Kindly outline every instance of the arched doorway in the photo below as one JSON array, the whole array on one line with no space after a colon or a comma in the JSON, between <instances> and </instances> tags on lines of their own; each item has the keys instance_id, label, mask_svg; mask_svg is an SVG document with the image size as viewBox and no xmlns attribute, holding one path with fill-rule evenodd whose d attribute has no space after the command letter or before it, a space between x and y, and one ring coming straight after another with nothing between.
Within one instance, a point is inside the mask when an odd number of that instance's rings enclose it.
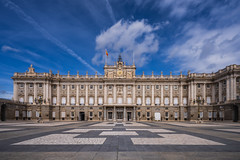
<instances>
[{"instance_id":1,"label":"arched doorway","mask_svg":"<svg viewBox=\"0 0 240 160\"><path fill-rule=\"evenodd\" d=\"M1 121L5 121L5 120L6 116L5 118L6 110L6 104L2 104L1 107Z\"/></svg>"}]
</instances>

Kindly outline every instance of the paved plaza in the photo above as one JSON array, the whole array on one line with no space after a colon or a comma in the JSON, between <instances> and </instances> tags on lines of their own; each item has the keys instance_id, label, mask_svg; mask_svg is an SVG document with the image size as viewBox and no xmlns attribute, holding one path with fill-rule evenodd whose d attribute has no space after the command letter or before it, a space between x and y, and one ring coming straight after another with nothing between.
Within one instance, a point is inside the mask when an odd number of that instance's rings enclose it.
<instances>
[{"instance_id":1,"label":"paved plaza","mask_svg":"<svg viewBox=\"0 0 240 160\"><path fill-rule=\"evenodd\" d=\"M107 160L116 159L175 159L240 159L240 123L224 123L207 122L202 124L198 124L187 122L103 122L56 122L42 123L20 122L12 121L14 122L0 122L0 155L1 159L88 159L103 159Z\"/></svg>"}]
</instances>

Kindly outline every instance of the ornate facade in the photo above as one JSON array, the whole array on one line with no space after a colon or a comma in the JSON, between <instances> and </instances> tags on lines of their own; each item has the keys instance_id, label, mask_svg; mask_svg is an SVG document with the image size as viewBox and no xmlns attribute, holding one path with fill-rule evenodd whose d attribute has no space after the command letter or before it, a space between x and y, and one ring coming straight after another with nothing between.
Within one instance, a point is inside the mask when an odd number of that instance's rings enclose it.
<instances>
[{"instance_id":1,"label":"ornate facade","mask_svg":"<svg viewBox=\"0 0 240 160\"><path fill-rule=\"evenodd\" d=\"M114 65L104 65L104 75L87 75L78 75L70 75L69 71L67 75L54 74L50 71L49 73L36 73L31 64L29 70L24 73L14 73L13 79L14 83L14 101L19 101L22 103L26 103L26 107L22 109L16 108L14 116L18 119L25 119L34 120L40 117L45 120L73 120L114 121L128 121L161 120L165 121L170 120L195 120L199 119L206 120L238 120L239 115L240 83L240 65L231 65L214 73L192 73L176 75L162 75L153 75L143 75L136 75L136 65L125 65L120 56Z\"/></svg>"}]
</instances>

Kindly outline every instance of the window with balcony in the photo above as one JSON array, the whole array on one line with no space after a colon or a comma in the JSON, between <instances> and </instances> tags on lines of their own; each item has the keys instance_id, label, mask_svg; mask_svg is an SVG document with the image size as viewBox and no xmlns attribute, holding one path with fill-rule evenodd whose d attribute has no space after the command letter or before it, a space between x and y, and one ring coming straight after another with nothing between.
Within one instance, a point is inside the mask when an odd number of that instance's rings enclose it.
<instances>
[{"instance_id":1,"label":"window with balcony","mask_svg":"<svg viewBox=\"0 0 240 160\"><path fill-rule=\"evenodd\" d=\"M185 97L183 97L183 105L187 105L187 98Z\"/></svg>"},{"instance_id":2,"label":"window with balcony","mask_svg":"<svg viewBox=\"0 0 240 160\"><path fill-rule=\"evenodd\" d=\"M132 104L132 98L127 98L127 102L128 104Z\"/></svg>"},{"instance_id":3,"label":"window with balcony","mask_svg":"<svg viewBox=\"0 0 240 160\"><path fill-rule=\"evenodd\" d=\"M29 96L29 104L33 104L33 96Z\"/></svg>"},{"instance_id":4,"label":"window with balcony","mask_svg":"<svg viewBox=\"0 0 240 160\"><path fill-rule=\"evenodd\" d=\"M104 98L100 97L98 99L98 104L101 105L103 104L103 99Z\"/></svg>"},{"instance_id":5,"label":"window with balcony","mask_svg":"<svg viewBox=\"0 0 240 160\"><path fill-rule=\"evenodd\" d=\"M75 97L71 97L71 105L75 105Z\"/></svg>"},{"instance_id":6,"label":"window with balcony","mask_svg":"<svg viewBox=\"0 0 240 160\"><path fill-rule=\"evenodd\" d=\"M20 100L18 101L23 103L24 102L24 98L22 97L21 97L18 99Z\"/></svg>"},{"instance_id":7,"label":"window with balcony","mask_svg":"<svg viewBox=\"0 0 240 160\"><path fill-rule=\"evenodd\" d=\"M108 104L112 104L113 102L113 98L109 97L108 100Z\"/></svg>"},{"instance_id":8,"label":"window with balcony","mask_svg":"<svg viewBox=\"0 0 240 160\"><path fill-rule=\"evenodd\" d=\"M169 105L169 98L167 97L165 97L164 102L165 105Z\"/></svg>"},{"instance_id":9,"label":"window with balcony","mask_svg":"<svg viewBox=\"0 0 240 160\"><path fill-rule=\"evenodd\" d=\"M155 99L155 105L159 105L160 103L160 99L161 98L157 97Z\"/></svg>"},{"instance_id":10,"label":"window with balcony","mask_svg":"<svg viewBox=\"0 0 240 160\"><path fill-rule=\"evenodd\" d=\"M174 97L174 105L178 105L178 98L176 97Z\"/></svg>"},{"instance_id":11,"label":"window with balcony","mask_svg":"<svg viewBox=\"0 0 240 160\"><path fill-rule=\"evenodd\" d=\"M89 97L89 105L93 105L94 103L94 98L93 97Z\"/></svg>"},{"instance_id":12,"label":"window with balcony","mask_svg":"<svg viewBox=\"0 0 240 160\"><path fill-rule=\"evenodd\" d=\"M84 105L84 97L80 97L80 105Z\"/></svg>"},{"instance_id":13,"label":"window with balcony","mask_svg":"<svg viewBox=\"0 0 240 160\"><path fill-rule=\"evenodd\" d=\"M57 97L53 97L53 105L56 105Z\"/></svg>"},{"instance_id":14,"label":"window with balcony","mask_svg":"<svg viewBox=\"0 0 240 160\"><path fill-rule=\"evenodd\" d=\"M207 104L210 105L211 103L211 97L207 97Z\"/></svg>"},{"instance_id":15,"label":"window with balcony","mask_svg":"<svg viewBox=\"0 0 240 160\"><path fill-rule=\"evenodd\" d=\"M146 100L146 105L150 105L151 104L151 100L150 97L147 97Z\"/></svg>"},{"instance_id":16,"label":"window with balcony","mask_svg":"<svg viewBox=\"0 0 240 160\"><path fill-rule=\"evenodd\" d=\"M117 98L117 102L118 104L122 104L122 98L118 97L120 98Z\"/></svg>"},{"instance_id":17,"label":"window with balcony","mask_svg":"<svg viewBox=\"0 0 240 160\"><path fill-rule=\"evenodd\" d=\"M137 105L141 105L141 98L139 96L137 99Z\"/></svg>"},{"instance_id":18,"label":"window with balcony","mask_svg":"<svg viewBox=\"0 0 240 160\"><path fill-rule=\"evenodd\" d=\"M62 105L66 105L66 97L62 97L62 102L61 103Z\"/></svg>"}]
</instances>

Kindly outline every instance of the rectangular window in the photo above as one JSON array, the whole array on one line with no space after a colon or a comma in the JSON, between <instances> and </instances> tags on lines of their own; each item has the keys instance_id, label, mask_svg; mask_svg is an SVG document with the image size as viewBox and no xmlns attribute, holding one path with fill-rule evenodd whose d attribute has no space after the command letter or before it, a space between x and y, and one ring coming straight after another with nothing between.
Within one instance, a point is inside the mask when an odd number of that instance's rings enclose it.
<instances>
[{"instance_id":1,"label":"rectangular window","mask_svg":"<svg viewBox=\"0 0 240 160\"><path fill-rule=\"evenodd\" d=\"M57 97L53 97L53 105L56 105Z\"/></svg>"},{"instance_id":2,"label":"rectangular window","mask_svg":"<svg viewBox=\"0 0 240 160\"><path fill-rule=\"evenodd\" d=\"M102 116L102 112L98 112L98 117L101 118Z\"/></svg>"},{"instance_id":3,"label":"rectangular window","mask_svg":"<svg viewBox=\"0 0 240 160\"><path fill-rule=\"evenodd\" d=\"M62 97L62 105L66 105L66 97Z\"/></svg>"},{"instance_id":4,"label":"rectangular window","mask_svg":"<svg viewBox=\"0 0 240 160\"><path fill-rule=\"evenodd\" d=\"M151 104L150 99L150 97L147 97L146 100L146 105L150 105Z\"/></svg>"},{"instance_id":5,"label":"rectangular window","mask_svg":"<svg viewBox=\"0 0 240 160\"><path fill-rule=\"evenodd\" d=\"M17 109L15 112L15 117L19 117L19 111Z\"/></svg>"},{"instance_id":6,"label":"rectangular window","mask_svg":"<svg viewBox=\"0 0 240 160\"><path fill-rule=\"evenodd\" d=\"M131 88L131 86L128 86L128 90L132 89Z\"/></svg>"},{"instance_id":7,"label":"rectangular window","mask_svg":"<svg viewBox=\"0 0 240 160\"><path fill-rule=\"evenodd\" d=\"M165 112L165 118L168 118L169 116L168 112Z\"/></svg>"},{"instance_id":8,"label":"rectangular window","mask_svg":"<svg viewBox=\"0 0 240 160\"><path fill-rule=\"evenodd\" d=\"M208 113L208 118L212 118L212 112L210 110Z\"/></svg>"},{"instance_id":9,"label":"rectangular window","mask_svg":"<svg viewBox=\"0 0 240 160\"><path fill-rule=\"evenodd\" d=\"M93 105L94 103L93 99L94 101L93 97L90 97L89 100L89 105Z\"/></svg>"},{"instance_id":10,"label":"rectangular window","mask_svg":"<svg viewBox=\"0 0 240 160\"><path fill-rule=\"evenodd\" d=\"M156 85L156 89L158 90L159 89L159 85Z\"/></svg>"},{"instance_id":11,"label":"rectangular window","mask_svg":"<svg viewBox=\"0 0 240 160\"><path fill-rule=\"evenodd\" d=\"M138 84L137 89L140 90L141 88L140 84L139 86Z\"/></svg>"},{"instance_id":12,"label":"rectangular window","mask_svg":"<svg viewBox=\"0 0 240 160\"><path fill-rule=\"evenodd\" d=\"M207 97L207 104L210 105L211 103L211 97Z\"/></svg>"},{"instance_id":13,"label":"rectangular window","mask_svg":"<svg viewBox=\"0 0 240 160\"><path fill-rule=\"evenodd\" d=\"M139 96L137 99L137 105L141 105L141 98Z\"/></svg>"},{"instance_id":14,"label":"rectangular window","mask_svg":"<svg viewBox=\"0 0 240 160\"><path fill-rule=\"evenodd\" d=\"M159 105L160 103L160 99L161 98L157 97L155 99L155 105Z\"/></svg>"},{"instance_id":15,"label":"rectangular window","mask_svg":"<svg viewBox=\"0 0 240 160\"><path fill-rule=\"evenodd\" d=\"M56 116L56 112L52 112L52 118L55 118Z\"/></svg>"},{"instance_id":16,"label":"rectangular window","mask_svg":"<svg viewBox=\"0 0 240 160\"><path fill-rule=\"evenodd\" d=\"M200 112L200 118L203 118L203 112Z\"/></svg>"},{"instance_id":17,"label":"rectangular window","mask_svg":"<svg viewBox=\"0 0 240 160\"><path fill-rule=\"evenodd\" d=\"M26 115L26 111L22 111L22 117L24 117L25 119Z\"/></svg>"},{"instance_id":18,"label":"rectangular window","mask_svg":"<svg viewBox=\"0 0 240 160\"><path fill-rule=\"evenodd\" d=\"M71 105L75 105L75 97L71 97Z\"/></svg>"},{"instance_id":19,"label":"rectangular window","mask_svg":"<svg viewBox=\"0 0 240 160\"><path fill-rule=\"evenodd\" d=\"M39 88L42 88L42 83L39 83Z\"/></svg>"},{"instance_id":20,"label":"rectangular window","mask_svg":"<svg viewBox=\"0 0 240 160\"><path fill-rule=\"evenodd\" d=\"M81 89L84 89L84 85L81 85Z\"/></svg>"},{"instance_id":21,"label":"rectangular window","mask_svg":"<svg viewBox=\"0 0 240 160\"><path fill-rule=\"evenodd\" d=\"M29 88L33 88L33 83L30 83L29 86Z\"/></svg>"},{"instance_id":22,"label":"rectangular window","mask_svg":"<svg viewBox=\"0 0 240 160\"><path fill-rule=\"evenodd\" d=\"M101 105L103 104L103 99L104 98L100 97L98 99L98 104Z\"/></svg>"},{"instance_id":23,"label":"rectangular window","mask_svg":"<svg viewBox=\"0 0 240 160\"><path fill-rule=\"evenodd\" d=\"M165 90L168 90L170 88L168 87L170 86L166 85L164 86Z\"/></svg>"},{"instance_id":24,"label":"rectangular window","mask_svg":"<svg viewBox=\"0 0 240 160\"><path fill-rule=\"evenodd\" d=\"M169 98L167 97L165 97L164 102L165 105L169 105Z\"/></svg>"},{"instance_id":25,"label":"rectangular window","mask_svg":"<svg viewBox=\"0 0 240 160\"><path fill-rule=\"evenodd\" d=\"M39 111L36 111L36 117L38 118L40 115Z\"/></svg>"},{"instance_id":26,"label":"rectangular window","mask_svg":"<svg viewBox=\"0 0 240 160\"><path fill-rule=\"evenodd\" d=\"M174 85L174 90L178 90L178 86L176 85Z\"/></svg>"},{"instance_id":27,"label":"rectangular window","mask_svg":"<svg viewBox=\"0 0 240 160\"><path fill-rule=\"evenodd\" d=\"M205 85L207 86L207 90L208 89L210 88L210 84Z\"/></svg>"},{"instance_id":28,"label":"rectangular window","mask_svg":"<svg viewBox=\"0 0 240 160\"><path fill-rule=\"evenodd\" d=\"M183 99L183 105L187 105L187 98L185 96Z\"/></svg>"},{"instance_id":29,"label":"rectangular window","mask_svg":"<svg viewBox=\"0 0 240 160\"><path fill-rule=\"evenodd\" d=\"M197 84L198 88L201 88L201 85L199 84Z\"/></svg>"},{"instance_id":30,"label":"rectangular window","mask_svg":"<svg viewBox=\"0 0 240 160\"><path fill-rule=\"evenodd\" d=\"M127 102L128 104L132 104L132 98L127 98Z\"/></svg>"},{"instance_id":31,"label":"rectangular window","mask_svg":"<svg viewBox=\"0 0 240 160\"><path fill-rule=\"evenodd\" d=\"M174 105L178 105L178 98L176 96L174 99Z\"/></svg>"},{"instance_id":32,"label":"rectangular window","mask_svg":"<svg viewBox=\"0 0 240 160\"><path fill-rule=\"evenodd\" d=\"M108 104L112 104L113 103L113 99L112 98L108 98Z\"/></svg>"},{"instance_id":33,"label":"rectangular window","mask_svg":"<svg viewBox=\"0 0 240 160\"><path fill-rule=\"evenodd\" d=\"M102 89L102 85L99 85L99 89Z\"/></svg>"},{"instance_id":34,"label":"rectangular window","mask_svg":"<svg viewBox=\"0 0 240 160\"><path fill-rule=\"evenodd\" d=\"M147 112L147 118L151 117L150 116L150 112Z\"/></svg>"},{"instance_id":35,"label":"rectangular window","mask_svg":"<svg viewBox=\"0 0 240 160\"><path fill-rule=\"evenodd\" d=\"M53 85L53 89L56 89L57 87L57 85Z\"/></svg>"},{"instance_id":36,"label":"rectangular window","mask_svg":"<svg viewBox=\"0 0 240 160\"><path fill-rule=\"evenodd\" d=\"M184 85L183 88L185 91L187 89L187 85Z\"/></svg>"},{"instance_id":37,"label":"rectangular window","mask_svg":"<svg viewBox=\"0 0 240 160\"><path fill-rule=\"evenodd\" d=\"M187 112L184 112L184 118L187 119L187 114L188 116Z\"/></svg>"},{"instance_id":38,"label":"rectangular window","mask_svg":"<svg viewBox=\"0 0 240 160\"><path fill-rule=\"evenodd\" d=\"M66 86L64 85L62 85L62 89L66 89Z\"/></svg>"},{"instance_id":39,"label":"rectangular window","mask_svg":"<svg viewBox=\"0 0 240 160\"><path fill-rule=\"evenodd\" d=\"M122 104L122 98L117 98L117 102L118 104Z\"/></svg>"},{"instance_id":40,"label":"rectangular window","mask_svg":"<svg viewBox=\"0 0 240 160\"><path fill-rule=\"evenodd\" d=\"M177 119L178 117L178 112L175 112L174 114L174 118Z\"/></svg>"},{"instance_id":41,"label":"rectangular window","mask_svg":"<svg viewBox=\"0 0 240 160\"><path fill-rule=\"evenodd\" d=\"M19 100L19 102L24 102L24 98L22 97L20 97Z\"/></svg>"},{"instance_id":42,"label":"rectangular window","mask_svg":"<svg viewBox=\"0 0 240 160\"><path fill-rule=\"evenodd\" d=\"M80 97L80 105L84 105L84 97Z\"/></svg>"},{"instance_id":43,"label":"rectangular window","mask_svg":"<svg viewBox=\"0 0 240 160\"><path fill-rule=\"evenodd\" d=\"M29 96L29 103L32 104L33 104L33 96Z\"/></svg>"},{"instance_id":44,"label":"rectangular window","mask_svg":"<svg viewBox=\"0 0 240 160\"><path fill-rule=\"evenodd\" d=\"M92 90L93 89L93 85L90 85L90 89Z\"/></svg>"},{"instance_id":45,"label":"rectangular window","mask_svg":"<svg viewBox=\"0 0 240 160\"><path fill-rule=\"evenodd\" d=\"M112 90L112 86L110 84L109 89L110 90Z\"/></svg>"},{"instance_id":46,"label":"rectangular window","mask_svg":"<svg viewBox=\"0 0 240 160\"><path fill-rule=\"evenodd\" d=\"M148 86L147 84L146 89L149 90L150 88L149 84Z\"/></svg>"},{"instance_id":47,"label":"rectangular window","mask_svg":"<svg viewBox=\"0 0 240 160\"><path fill-rule=\"evenodd\" d=\"M27 117L30 118L32 117L32 111L27 111Z\"/></svg>"},{"instance_id":48,"label":"rectangular window","mask_svg":"<svg viewBox=\"0 0 240 160\"><path fill-rule=\"evenodd\" d=\"M74 118L75 116L74 112L71 112L71 118Z\"/></svg>"},{"instance_id":49,"label":"rectangular window","mask_svg":"<svg viewBox=\"0 0 240 160\"><path fill-rule=\"evenodd\" d=\"M137 113L138 117L141 117L141 112L139 112Z\"/></svg>"},{"instance_id":50,"label":"rectangular window","mask_svg":"<svg viewBox=\"0 0 240 160\"><path fill-rule=\"evenodd\" d=\"M93 112L89 112L89 116L92 117L93 117Z\"/></svg>"},{"instance_id":51,"label":"rectangular window","mask_svg":"<svg viewBox=\"0 0 240 160\"><path fill-rule=\"evenodd\" d=\"M61 118L65 118L66 114L66 112L61 112Z\"/></svg>"},{"instance_id":52,"label":"rectangular window","mask_svg":"<svg viewBox=\"0 0 240 160\"><path fill-rule=\"evenodd\" d=\"M24 84L22 83L20 83L20 88L23 88L24 86Z\"/></svg>"},{"instance_id":53,"label":"rectangular window","mask_svg":"<svg viewBox=\"0 0 240 160\"><path fill-rule=\"evenodd\" d=\"M72 85L72 89L75 89L75 87L76 86Z\"/></svg>"}]
</instances>

